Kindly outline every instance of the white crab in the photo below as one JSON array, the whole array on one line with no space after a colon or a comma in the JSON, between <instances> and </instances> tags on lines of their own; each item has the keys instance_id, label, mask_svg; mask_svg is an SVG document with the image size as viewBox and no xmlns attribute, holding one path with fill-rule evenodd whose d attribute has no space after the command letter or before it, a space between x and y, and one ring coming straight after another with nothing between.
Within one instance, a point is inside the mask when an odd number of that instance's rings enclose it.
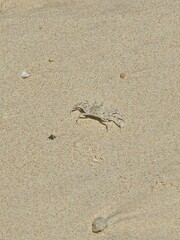
<instances>
[{"instance_id":1,"label":"white crab","mask_svg":"<svg viewBox=\"0 0 180 240\"><path fill-rule=\"evenodd\" d=\"M96 104L98 103L94 102L91 104L88 103L88 101L83 101L85 102L82 102L75 104L71 112L79 110L80 114L77 120L77 122L79 118L91 118L97 120L102 124L106 126L106 130L108 130L108 125L104 122L114 122L120 129L123 125L124 121L120 116L120 114L117 110L113 109L108 109L104 107L102 103L100 104Z\"/></svg>"}]
</instances>

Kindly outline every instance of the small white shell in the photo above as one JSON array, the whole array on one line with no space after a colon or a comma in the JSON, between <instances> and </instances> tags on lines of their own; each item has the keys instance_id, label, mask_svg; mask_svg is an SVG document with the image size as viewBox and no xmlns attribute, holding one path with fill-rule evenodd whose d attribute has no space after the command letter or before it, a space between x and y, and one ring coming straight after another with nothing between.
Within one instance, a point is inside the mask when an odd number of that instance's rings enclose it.
<instances>
[{"instance_id":1,"label":"small white shell","mask_svg":"<svg viewBox=\"0 0 180 240\"><path fill-rule=\"evenodd\" d=\"M92 231L96 233L103 231L107 226L107 219L102 217L99 217L95 219L92 224Z\"/></svg>"},{"instance_id":2,"label":"small white shell","mask_svg":"<svg viewBox=\"0 0 180 240\"><path fill-rule=\"evenodd\" d=\"M22 78L28 78L31 74L25 70L23 70L20 75Z\"/></svg>"}]
</instances>

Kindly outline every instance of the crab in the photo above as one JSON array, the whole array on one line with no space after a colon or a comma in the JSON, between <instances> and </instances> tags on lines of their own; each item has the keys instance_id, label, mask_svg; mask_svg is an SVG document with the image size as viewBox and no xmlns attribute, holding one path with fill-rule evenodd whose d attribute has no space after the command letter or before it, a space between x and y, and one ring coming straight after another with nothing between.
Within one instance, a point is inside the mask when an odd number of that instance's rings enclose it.
<instances>
[{"instance_id":1,"label":"crab","mask_svg":"<svg viewBox=\"0 0 180 240\"><path fill-rule=\"evenodd\" d=\"M117 110L113 109L108 109L104 107L102 103L100 104L99 105L96 101L91 104L88 103L88 101L83 101L85 102L76 103L71 111L71 112L78 111L80 112L80 116L79 114L77 121L81 118L90 118L98 121L102 124L105 125L107 132L108 130L108 125L105 123L109 122L111 122L115 123L120 129L123 125L124 121Z\"/></svg>"}]
</instances>

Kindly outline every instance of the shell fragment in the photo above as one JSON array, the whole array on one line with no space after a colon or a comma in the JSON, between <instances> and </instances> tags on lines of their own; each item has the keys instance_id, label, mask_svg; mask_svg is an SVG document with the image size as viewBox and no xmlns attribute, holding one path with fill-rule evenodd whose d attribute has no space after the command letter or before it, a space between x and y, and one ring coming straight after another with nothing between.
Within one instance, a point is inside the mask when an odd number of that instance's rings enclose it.
<instances>
[{"instance_id":1,"label":"shell fragment","mask_svg":"<svg viewBox=\"0 0 180 240\"><path fill-rule=\"evenodd\" d=\"M27 78L31 75L28 71L24 70L23 70L20 75L22 78Z\"/></svg>"}]
</instances>

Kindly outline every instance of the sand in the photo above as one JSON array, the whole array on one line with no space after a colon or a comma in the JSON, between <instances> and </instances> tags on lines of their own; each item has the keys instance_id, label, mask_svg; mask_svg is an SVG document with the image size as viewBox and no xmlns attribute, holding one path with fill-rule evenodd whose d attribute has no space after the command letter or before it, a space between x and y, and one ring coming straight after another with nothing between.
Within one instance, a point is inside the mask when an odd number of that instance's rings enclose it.
<instances>
[{"instance_id":1,"label":"sand","mask_svg":"<svg viewBox=\"0 0 180 240\"><path fill-rule=\"evenodd\" d=\"M0 17L0 86L1 90L0 115L1 148L0 177L0 240L94 240L98 239L109 240L151 240L157 239L180 240L180 158L178 140L180 133L179 96L179 15L180 6L178 0L171 1L157 0L120 0L62 1L39 0L25 1L1 0ZM75 104L84 100L101 102L109 108L117 108L122 114L126 124L120 129L110 121L108 132L103 124L93 119L76 120L79 112L69 113ZM92 233L92 221L99 216L108 220L108 227L99 233ZM23 79L19 74L24 70L31 72L30 77Z\"/></svg>"}]
</instances>

